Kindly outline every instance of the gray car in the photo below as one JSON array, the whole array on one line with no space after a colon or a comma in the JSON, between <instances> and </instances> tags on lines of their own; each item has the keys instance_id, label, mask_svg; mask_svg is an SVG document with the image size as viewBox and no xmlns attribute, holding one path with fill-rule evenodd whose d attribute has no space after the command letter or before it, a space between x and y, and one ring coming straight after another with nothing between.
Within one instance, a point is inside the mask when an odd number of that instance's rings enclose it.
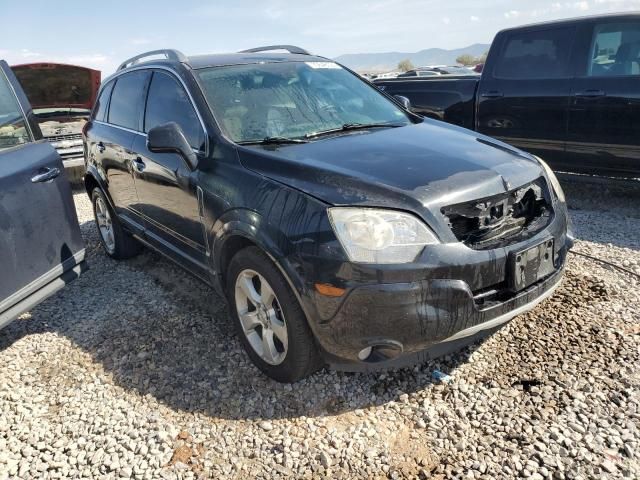
<instances>
[{"instance_id":1,"label":"gray car","mask_svg":"<svg viewBox=\"0 0 640 480\"><path fill-rule=\"evenodd\" d=\"M26 96L16 78L6 62L0 60L0 264L2 271L0 278L0 328L63 287L69 282L78 277L85 267L85 250L78 223L70 186L59 155L51 144L44 139Z\"/></svg>"}]
</instances>

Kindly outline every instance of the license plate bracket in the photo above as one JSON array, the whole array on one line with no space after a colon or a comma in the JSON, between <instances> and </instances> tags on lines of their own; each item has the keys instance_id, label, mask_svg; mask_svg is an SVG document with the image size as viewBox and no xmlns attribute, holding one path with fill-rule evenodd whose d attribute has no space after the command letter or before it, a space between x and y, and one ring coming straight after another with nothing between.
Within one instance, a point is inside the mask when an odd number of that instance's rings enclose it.
<instances>
[{"instance_id":1,"label":"license plate bracket","mask_svg":"<svg viewBox=\"0 0 640 480\"><path fill-rule=\"evenodd\" d=\"M555 269L554 262L554 239L548 239L526 249L520 251L512 252L509 257L509 268L510 274L508 278L509 287L511 291L516 292L524 289L543 278L553 273Z\"/></svg>"}]
</instances>

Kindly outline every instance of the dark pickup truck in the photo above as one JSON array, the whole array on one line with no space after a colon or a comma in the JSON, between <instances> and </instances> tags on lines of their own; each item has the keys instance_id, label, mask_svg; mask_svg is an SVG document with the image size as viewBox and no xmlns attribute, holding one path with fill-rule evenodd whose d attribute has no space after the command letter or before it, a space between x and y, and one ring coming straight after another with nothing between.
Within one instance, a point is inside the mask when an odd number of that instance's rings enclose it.
<instances>
[{"instance_id":1,"label":"dark pickup truck","mask_svg":"<svg viewBox=\"0 0 640 480\"><path fill-rule=\"evenodd\" d=\"M373 82L388 94L408 97L413 112L468 128L499 139L542 157L556 170L609 176L640 177L640 14L616 14L545 23L504 30L498 33L492 45L481 77L423 77L381 80Z\"/></svg>"}]
</instances>

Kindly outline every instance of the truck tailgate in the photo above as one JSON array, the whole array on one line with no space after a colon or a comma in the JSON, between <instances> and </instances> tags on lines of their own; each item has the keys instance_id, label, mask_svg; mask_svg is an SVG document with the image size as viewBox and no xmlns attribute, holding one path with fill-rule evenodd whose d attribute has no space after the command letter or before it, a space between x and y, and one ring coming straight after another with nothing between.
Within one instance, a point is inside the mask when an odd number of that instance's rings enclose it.
<instances>
[{"instance_id":1,"label":"truck tailgate","mask_svg":"<svg viewBox=\"0 0 640 480\"><path fill-rule=\"evenodd\" d=\"M475 101L479 78L465 76L463 77L450 77L407 79L394 79L375 81L376 86L390 95L401 95L407 97L411 102L411 110L418 114L461 126L473 130L475 126Z\"/></svg>"}]
</instances>

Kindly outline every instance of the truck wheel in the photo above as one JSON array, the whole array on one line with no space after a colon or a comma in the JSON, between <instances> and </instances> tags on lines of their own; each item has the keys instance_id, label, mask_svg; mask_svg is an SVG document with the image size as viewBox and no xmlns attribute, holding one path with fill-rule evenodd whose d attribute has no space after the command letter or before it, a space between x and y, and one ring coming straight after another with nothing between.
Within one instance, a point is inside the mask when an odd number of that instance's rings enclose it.
<instances>
[{"instance_id":1,"label":"truck wheel","mask_svg":"<svg viewBox=\"0 0 640 480\"><path fill-rule=\"evenodd\" d=\"M106 253L111 257L118 260L130 258L141 252L141 244L125 231L114 213L100 188L96 187L93 191L91 196L96 224L98 228L100 241Z\"/></svg>"},{"instance_id":2,"label":"truck wheel","mask_svg":"<svg viewBox=\"0 0 640 480\"><path fill-rule=\"evenodd\" d=\"M226 284L229 303L237 333L246 352L253 362L263 373L277 381L285 383L292 383L309 375L322 366L313 335L308 326L306 317L295 295L280 272L267 255L255 247L249 247L240 251L234 256L229 265Z\"/></svg>"}]
</instances>

